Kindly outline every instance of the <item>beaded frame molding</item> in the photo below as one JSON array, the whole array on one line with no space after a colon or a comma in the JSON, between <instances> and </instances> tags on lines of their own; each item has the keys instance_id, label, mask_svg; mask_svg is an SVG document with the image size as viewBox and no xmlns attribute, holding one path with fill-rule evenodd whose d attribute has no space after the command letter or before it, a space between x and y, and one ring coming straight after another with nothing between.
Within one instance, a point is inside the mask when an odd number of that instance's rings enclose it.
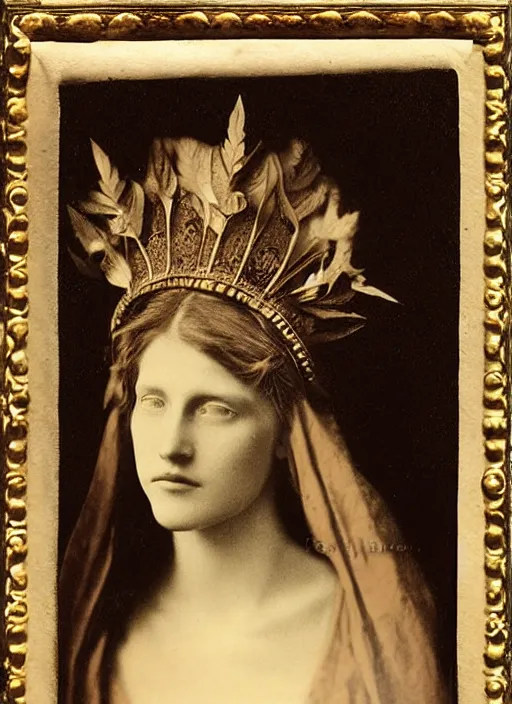
<instances>
[{"instance_id":1,"label":"beaded frame molding","mask_svg":"<svg viewBox=\"0 0 512 704\"><path fill-rule=\"evenodd\" d=\"M2 265L2 424L4 519L3 533L5 676L3 702L11 704L26 704L26 664L28 620L26 561L31 532L27 532L27 449L29 394L26 344L28 327L27 250L29 243L26 124L28 118L26 96L32 42L51 41L146 40L192 38L469 38L483 47L486 88L485 111L486 229L482 262L485 287L485 374L482 386L482 437L487 465L482 480L482 509L485 513L485 564L487 609L482 684L488 702L502 704L510 700L510 594L510 424L510 217L507 203L510 198L509 142L511 117L509 84L511 19L506 4L403 6L312 6L300 2L291 6L253 5L188 7L129 5L103 6L39 5L22 1L8 4L3 10L2 216L0 258Z\"/></svg>"}]
</instances>

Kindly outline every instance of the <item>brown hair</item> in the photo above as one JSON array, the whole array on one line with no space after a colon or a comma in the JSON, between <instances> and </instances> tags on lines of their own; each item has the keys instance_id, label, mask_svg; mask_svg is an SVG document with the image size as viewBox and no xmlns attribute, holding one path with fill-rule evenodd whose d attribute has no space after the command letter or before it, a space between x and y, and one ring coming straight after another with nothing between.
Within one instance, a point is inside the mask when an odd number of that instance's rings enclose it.
<instances>
[{"instance_id":1,"label":"brown hair","mask_svg":"<svg viewBox=\"0 0 512 704\"><path fill-rule=\"evenodd\" d=\"M292 409L299 396L305 393L304 382L291 356L273 327L259 314L212 295L196 292L166 290L148 296L132 309L129 320L115 335L113 342L113 372L114 386L110 390L126 412L130 412L133 407L135 385L137 378L139 361L142 354L153 339L172 327L183 341L214 359L241 381L260 391L273 405L279 418L284 425L289 426Z\"/></svg>"}]
</instances>

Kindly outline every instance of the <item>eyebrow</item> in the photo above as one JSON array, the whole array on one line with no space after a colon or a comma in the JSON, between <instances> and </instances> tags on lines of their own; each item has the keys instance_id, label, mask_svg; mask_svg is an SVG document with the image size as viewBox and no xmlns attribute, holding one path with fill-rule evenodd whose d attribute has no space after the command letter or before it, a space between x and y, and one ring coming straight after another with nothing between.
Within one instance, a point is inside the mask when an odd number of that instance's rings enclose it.
<instances>
[{"instance_id":1,"label":"eyebrow","mask_svg":"<svg viewBox=\"0 0 512 704\"><path fill-rule=\"evenodd\" d=\"M164 396L166 395L162 388L152 385L136 383L134 388L137 393L142 393L140 392L159 394Z\"/></svg>"}]
</instances>

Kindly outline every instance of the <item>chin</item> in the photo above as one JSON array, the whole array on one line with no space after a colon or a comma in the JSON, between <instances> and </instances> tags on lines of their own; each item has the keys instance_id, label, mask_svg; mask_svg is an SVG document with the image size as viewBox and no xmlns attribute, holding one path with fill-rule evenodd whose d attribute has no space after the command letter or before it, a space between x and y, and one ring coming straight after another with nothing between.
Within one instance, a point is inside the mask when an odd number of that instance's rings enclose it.
<instances>
[{"instance_id":1,"label":"chin","mask_svg":"<svg viewBox=\"0 0 512 704\"><path fill-rule=\"evenodd\" d=\"M174 532L181 532L213 528L231 520L243 512L243 506L240 510L222 511L214 512L196 504L195 506L169 506L169 501L151 501L151 506L154 518L159 525L166 530Z\"/></svg>"},{"instance_id":2,"label":"chin","mask_svg":"<svg viewBox=\"0 0 512 704\"><path fill-rule=\"evenodd\" d=\"M200 522L200 516L197 508L174 506L170 505L169 500L161 501L152 499L150 502L153 515L156 522L163 528L170 531L185 531L197 529Z\"/></svg>"},{"instance_id":3,"label":"chin","mask_svg":"<svg viewBox=\"0 0 512 704\"><path fill-rule=\"evenodd\" d=\"M199 521L193 517L170 515L169 512L165 512L153 510L153 515L157 523L166 530L174 532L185 531L189 531L198 529L202 526Z\"/></svg>"}]
</instances>

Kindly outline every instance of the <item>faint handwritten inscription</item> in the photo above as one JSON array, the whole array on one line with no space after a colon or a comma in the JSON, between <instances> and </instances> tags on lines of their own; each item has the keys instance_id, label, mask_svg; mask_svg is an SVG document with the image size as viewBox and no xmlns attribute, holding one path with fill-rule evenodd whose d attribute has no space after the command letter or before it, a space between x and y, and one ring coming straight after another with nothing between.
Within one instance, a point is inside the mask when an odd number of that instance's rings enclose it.
<instances>
[{"instance_id":1,"label":"faint handwritten inscription","mask_svg":"<svg viewBox=\"0 0 512 704\"><path fill-rule=\"evenodd\" d=\"M360 555L376 554L380 554L392 552L402 553L409 552L419 552L420 548L407 543L395 542L386 543L378 541L362 542L345 544L343 549L350 555L356 557ZM306 550L312 549L321 554L331 555L338 549L334 544L319 540L311 536L306 540Z\"/></svg>"},{"instance_id":2,"label":"faint handwritten inscription","mask_svg":"<svg viewBox=\"0 0 512 704\"><path fill-rule=\"evenodd\" d=\"M418 552L419 548L414 546L410 544L402 543L384 543L375 541L371 541L368 545L368 550L373 553L394 552L409 552L414 551Z\"/></svg>"}]
</instances>

